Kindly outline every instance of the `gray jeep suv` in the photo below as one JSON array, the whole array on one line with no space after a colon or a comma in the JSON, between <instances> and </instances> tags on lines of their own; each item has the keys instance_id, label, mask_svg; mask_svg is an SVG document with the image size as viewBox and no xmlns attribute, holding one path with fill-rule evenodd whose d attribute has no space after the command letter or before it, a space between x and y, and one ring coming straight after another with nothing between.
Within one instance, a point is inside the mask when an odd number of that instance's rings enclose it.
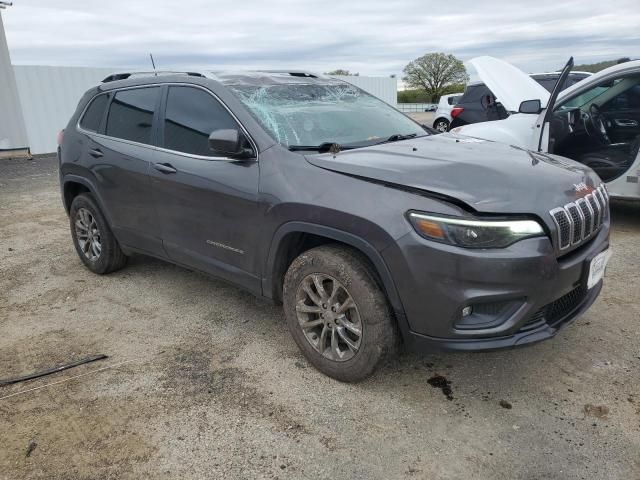
<instances>
[{"instance_id":1,"label":"gray jeep suv","mask_svg":"<svg viewBox=\"0 0 640 480\"><path fill-rule=\"evenodd\" d=\"M412 349L482 350L525 345L551 337L590 306L600 291L608 253L609 223L608 194L591 169L563 158L452 134L432 135L392 107L345 82L301 72L114 74L86 93L59 140L60 180L64 205L70 217L71 236L80 259L94 273L105 274L123 267L131 253L146 254L220 277L272 301L282 303L289 331L306 358L323 373L344 381L358 381L371 373L400 344Z\"/></svg>"}]
</instances>

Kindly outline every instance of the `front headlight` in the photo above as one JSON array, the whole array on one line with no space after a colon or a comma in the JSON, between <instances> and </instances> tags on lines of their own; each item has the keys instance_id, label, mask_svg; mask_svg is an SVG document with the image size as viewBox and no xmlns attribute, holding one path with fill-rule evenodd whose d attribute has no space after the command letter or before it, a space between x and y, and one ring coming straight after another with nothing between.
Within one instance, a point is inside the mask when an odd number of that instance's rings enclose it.
<instances>
[{"instance_id":1,"label":"front headlight","mask_svg":"<svg viewBox=\"0 0 640 480\"><path fill-rule=\"evenodd\" d=\"M464 219L449 217L444 217L414 212L409 212L408 217L417 232L422 236L428 239L468 248L500 248L508 246L522 239L531 237L544 236L545 232L539 223L533 220L496 220Z\"/></svg>"}]
</instances>

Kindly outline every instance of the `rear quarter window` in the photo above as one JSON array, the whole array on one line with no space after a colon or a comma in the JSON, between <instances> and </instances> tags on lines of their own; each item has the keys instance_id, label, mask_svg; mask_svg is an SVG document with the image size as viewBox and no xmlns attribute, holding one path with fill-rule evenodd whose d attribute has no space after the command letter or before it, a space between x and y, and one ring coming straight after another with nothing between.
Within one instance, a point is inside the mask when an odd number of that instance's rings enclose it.
<instances>
[{"instance_id":1,"label":"rear quarter window","mask_svg":"<svg viewBox=\"0 0 640 480\"><path fill-rule=\"evenodd\" d=\"M88 131L94 132L98 132L108 101L108 94L102 94L97 96L91 101L80 122L80 127Z\"/></svg>"}]
</instances>

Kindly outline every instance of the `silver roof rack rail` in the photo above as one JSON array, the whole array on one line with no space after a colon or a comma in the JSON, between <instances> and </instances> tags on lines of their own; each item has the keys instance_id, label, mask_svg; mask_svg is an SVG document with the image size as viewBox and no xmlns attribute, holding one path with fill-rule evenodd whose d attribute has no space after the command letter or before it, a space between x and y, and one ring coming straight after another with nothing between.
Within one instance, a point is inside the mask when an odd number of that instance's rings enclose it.
<instances>
[{"instance_id":1,"label":"silver roof rack rail","mask_svg":"<svg viewBox=\"0 0 640 480\"><path fill-rule=\"evenodd\" d=\"M296 77L311 78L320 78L324 76L317 73L306 71L277 70L258 70L265 73L282 74L288 75Z\"/></svg>"}]
</instances>

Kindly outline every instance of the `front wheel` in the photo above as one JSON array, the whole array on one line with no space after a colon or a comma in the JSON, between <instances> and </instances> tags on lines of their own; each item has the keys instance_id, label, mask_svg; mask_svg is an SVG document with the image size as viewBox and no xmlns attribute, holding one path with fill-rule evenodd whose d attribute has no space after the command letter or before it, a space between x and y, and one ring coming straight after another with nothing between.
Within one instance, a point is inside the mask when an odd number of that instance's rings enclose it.
<instances>
[{"instance_id":1,"label":"front wheel","mask_svg":"<svg viewBox=\"0 0 640 480\"><path fill-rule=\"evenodd\" d=\"M434 123L434 129L438 130L440 132L444 133L448 131L450 126L449 121L443 118L438 118Z\"/></svg>"},{"instance_id":2,"label":"front wheel","mask_svg":"<svg viewBox=\"0 0 640 480\"><path fill-rule=\"evenodd\" d=\"M360 381L373 373L387 355L393 352L397 344L397 335L395 326L385 294L378 285L366 260L356 251L337 245L326 245L306 251L293 261L285 276L283 291L283 302L288 327L295 341L309 362L326 375L342 381L351 382Z\"/></svg>"}]
</instances>

